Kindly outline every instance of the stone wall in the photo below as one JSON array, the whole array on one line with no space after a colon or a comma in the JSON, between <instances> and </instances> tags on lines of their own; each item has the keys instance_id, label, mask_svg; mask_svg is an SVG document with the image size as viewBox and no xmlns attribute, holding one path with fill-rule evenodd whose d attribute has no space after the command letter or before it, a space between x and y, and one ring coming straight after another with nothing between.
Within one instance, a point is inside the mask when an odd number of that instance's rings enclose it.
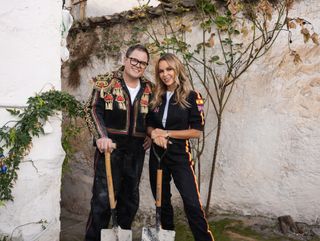
<instances>
[{"instance_id":1,"label":"stone wall","mask_svg":"<svg viewBox=\"0 0 320 241\"><path fill-rule=\"evenodd\" d=\"M23 108L26 104L27 98L42 90L49 90L53 85L56 89L60 89L60 40L61 36L60 29L62 0L14 0L1 3L0 16L0 60L1 64L0 73L1 88L0 93L0 126L13 119L5 108L14 107ZM64 153L61 147L61 114L49 119L45 129L47 134L33 140L33 146L29 155L24 158L19 167L17 182L14 185L13 193L14 201L5 202L0 208L0 235L12 235L13 241L28 240L54 241L59 240L60 224L60 201L61 169ZM39 220L45 221L43 229Z\"/></svg>"},{"instance_id":2,"label":"stone wall","mask_svg":"<svg viewBox=\"0 0 320 241\"><path fill-rule=\"evenodd\" d=\"M214 181L211 206L213 212L232 213L273 217L289 214L296 220L311 223L319 222L320 204L320 192L318 185L320 178L319 158L320 154L320 84L319 79L320 61L319 56L320 48L310 43L304 44L302 36L297 30L294 34L294 48L299 51L303 62L297 65L293 64L293 58L289 53L287 42L287 35L284 31L279 37L270 52L255 63L238 81L224 113L222 128L222 133ZM80 71L80 87L71 90L67 85L68 66L64 67L63 87L79 98L86 99L90 91L90 79L97 74L112 70L121 64L125 46L121 46L116 56L110 56L103 60L96 57L92 57L89 65ZM66 177L79 181L64 183L65 190L80 188L87 190L92 187L88 177L89 167L82 168L78 161L86 163L92 161L87 159L92 153L92 149L85 154L80 149L76 154L78 162L74 162L72 172ZM114 19L109 17L90 19L80 25L75 25L77 30L99 25L99 21L109 21L110 25L109 31L115 31L122 40L130 39L131 27L138 23L128 21L125 14L119 14L116 18L125 20L118 24ZM315 0L296 1L289 17L303 17L312 23L316 32L320 32L317 14L320 9L320 3ZM202 162L202 174L201 193L202 201L206 201L209 176L213 151L214 137L212 133L208 138ZM147 213L153 206L153 201L150 193L148 179L148 165L146 160L140 189L141 195L140 212ZM202 35L194 26L193 31L187 35L188 42L196 44ZM207 133L215 128L215 119L212 108L207 117ZM66 207L70 206L80 193L73 193L71 198L67 190L64 195L70 199L63 199ZM81 197L87 199L87 204L81 202L82 209L85 215L88 210L90 196ZM175 194L173 198L176 206L182 206L179 195ZM84 143L86 150L90 150L90 137ZM152 67L148 69L147 76L153 78ZM146 36L140 36L142 42L147 41ZM154 22L154 29L162 28ZM95 30L99 36L100 27ZM201 85L195 84L201 90ZM152 62L157 58L153 56ZM217 51L215 46L212 51Z\"/></svg>"}]
</instances>

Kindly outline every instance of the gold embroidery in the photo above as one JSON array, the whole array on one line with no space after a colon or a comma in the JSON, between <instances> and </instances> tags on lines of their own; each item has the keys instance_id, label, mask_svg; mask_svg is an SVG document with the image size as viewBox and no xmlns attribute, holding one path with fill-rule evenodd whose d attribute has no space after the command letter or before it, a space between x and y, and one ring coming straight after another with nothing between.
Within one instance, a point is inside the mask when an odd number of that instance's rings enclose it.
<instances>
[{"instance_id":1,"label":"gold embroidery","mask_svg":"<svg viewBox=\"0 0 320 241\"><path fill-rule=\"evenodd\" d=\"M92 100L92 95L85 104L84 109L85 116L84 117L87 125L92 135L95 139L99 139L100 137L98 133L97 129L92 118L90 114L91 108L90 108Z\"/></svg>"},{"instance_id":2,"label":"gold embroidery","mask_svg":"<svg viewBox=\"0 0 320 241\"><path fill-rule=\"evenodd\" d=\"M113 83L114 85L113 75L108 73L104 75L99 75L96 77L92 79L93 83L93 88L99 91L100 91L100 97L103 98L104 98L105 93L109 92L112 87Z\"/></svg>"}]
</instances>

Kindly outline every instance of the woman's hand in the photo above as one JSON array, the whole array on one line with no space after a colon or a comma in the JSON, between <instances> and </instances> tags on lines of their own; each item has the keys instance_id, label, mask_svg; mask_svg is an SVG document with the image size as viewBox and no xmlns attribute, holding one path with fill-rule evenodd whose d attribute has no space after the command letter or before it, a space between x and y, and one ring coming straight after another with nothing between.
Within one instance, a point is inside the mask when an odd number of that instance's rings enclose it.
<instances>
[{"instance_id":1,"label":"woman's hand","mask_svg":"<svg viewBox=\"0 0 320 241\"><path fill-rule=\"evenodd\" d=\"M156 138L161 137L166 138L168 137L168 133L167 131L162 129L157 128L155 129L151 132L151 137L154 141L155 139Z\"/></svg>"},{"instance_id":2,"label":"woman's hand","mask_svg":"<svg viewBox=\"0 0 320 241\"><path fill-rule=\"evenodd\" d=\"M153 140L155 144L165 149L167 149L168 141L168 139L164 137L160 136L157 137L153 139Z\"/></svg>"},{"instance_id":3,"label":"woman's hand","mask_svg":"<svg viewBox=\"0 0 320 241\"><path fill-rule=\"evenodd\" d=\"M165 130L157 128L157 129L152 130L151 135L151 137L154 143L163 148L166 149L168 144L168 132Z\"/></svg>"}]
</instances>

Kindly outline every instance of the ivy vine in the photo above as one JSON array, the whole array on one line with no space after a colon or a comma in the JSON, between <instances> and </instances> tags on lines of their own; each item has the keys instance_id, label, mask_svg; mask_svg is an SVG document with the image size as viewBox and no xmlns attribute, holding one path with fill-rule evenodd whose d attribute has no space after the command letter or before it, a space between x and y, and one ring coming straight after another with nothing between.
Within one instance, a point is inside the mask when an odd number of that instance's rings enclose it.
<instances>
[{"instance_id":1,"label":"ivy vine","mask_svg":"<svg viewBox=\"0 0 320 241\"><path fill-rule=\"evenodd\" d=\"M63 111L65 118L74 119L78 117L83 117L84 113L82 104L69 94L63 91L51 90L29 98L27 102L27 106L24 110L12 109L7 109L15 118L15 120L8 121L5 125L0 128L0 153L2 157L0 161L1 168L0 177L0 204L4 202L4 201L13 200L12 191L13 185L17 178L17 170L19 169L19 165L24 156L27 155L32 145L32 138L35 136L39 137L42 134L44 134L44 125L50 116L54 115L59 111ZM69 141L64 137L63 141ZM70 156L67 153L66 157Z\"/></svg>"}]
</instances>

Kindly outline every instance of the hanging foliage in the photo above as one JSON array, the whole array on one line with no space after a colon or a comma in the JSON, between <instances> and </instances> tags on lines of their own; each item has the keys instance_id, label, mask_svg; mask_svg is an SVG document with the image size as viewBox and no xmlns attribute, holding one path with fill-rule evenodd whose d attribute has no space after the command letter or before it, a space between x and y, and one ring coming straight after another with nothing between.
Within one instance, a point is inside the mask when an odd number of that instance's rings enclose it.
<instances>
[{"instance_id":1,"label":"hanging foliage","mask_svg":"<svg viewBox=\"0 0 320 241\"><path fill-rule=\"evenodd\" d=\"M35 136L39 137L42 134L44 134L44 125L50 116L56 115L58 111L64 111L66 118L72 119L83 116L83 111L82 104L69 94L61 91L51 90L29 98L27 102L27 107L23 110L11 109L7 109L15 118L15 120L10 121L0 128L0 198L0 204L4 201L13 200L12 191L13 185L17 178L17 170L19 169L19 165L23 157L27 155L32 145L32 138Z\"/></svg>"}]
</instances>

